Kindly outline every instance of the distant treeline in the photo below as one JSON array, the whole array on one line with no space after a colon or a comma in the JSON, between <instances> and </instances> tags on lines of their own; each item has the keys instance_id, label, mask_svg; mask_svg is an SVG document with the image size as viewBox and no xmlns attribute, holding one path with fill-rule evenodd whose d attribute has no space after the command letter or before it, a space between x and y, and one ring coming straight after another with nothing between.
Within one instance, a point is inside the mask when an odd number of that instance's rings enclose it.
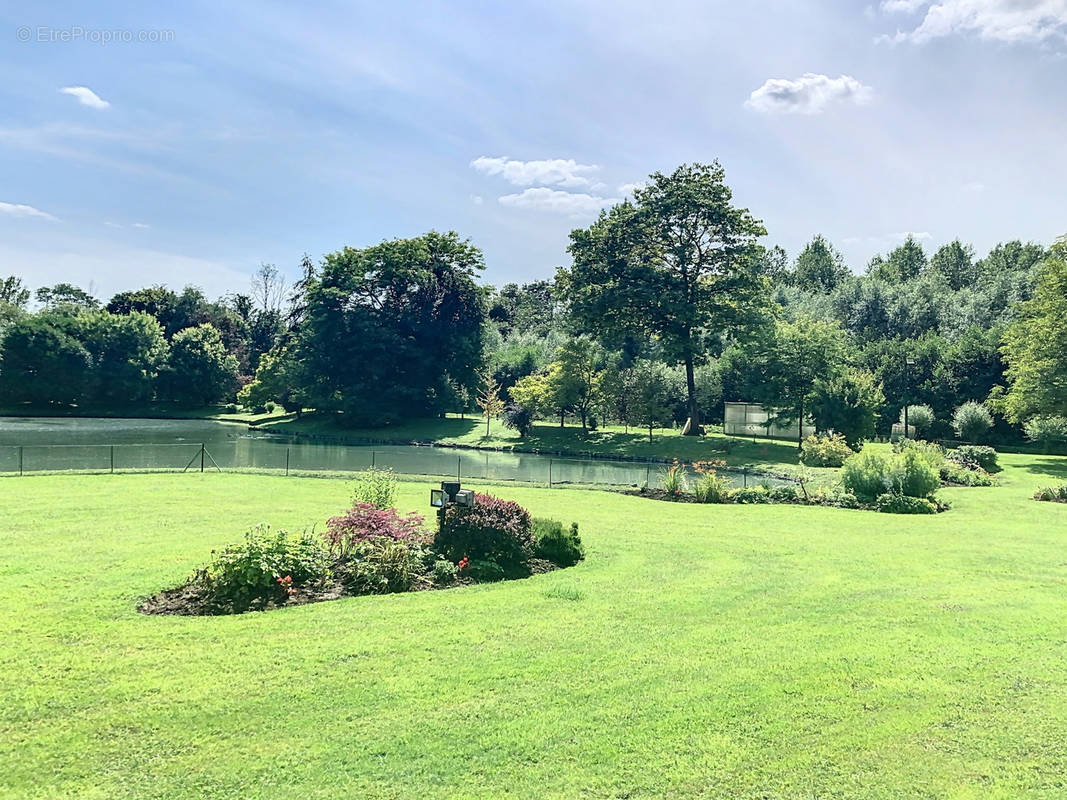
<instances>
[{"instance_id":1,"label":"distant treeline","mask_svg":"<svg viewBox=\"0 0 1067 800\"><path fill-rule=\"evenodd\" d=\"M904 405L928 405L934 414L930 436L951 437L956 409L975 402L994 413L990 440L1019 439L1026 420L1067 416L1067 308L1063 307L1065 244L1006 242L980 257L966 244L956 240L929 253L911 236L855 274L825 237L816 235L793 260L780 248L761 245L767 231L746 209L735 208L720 165L694 165L651 177L632 199L604 212L592 226L571 233L571 263L550 280L495 288L479 285L482 252L455 233L437 233L327 254L317 266L306 255L291 291L270 264L258 271L252 292L210 301L193 287L178 293L158 286L119 294L102 304L77 286L38 288L33 311L30 292L16 276L0 282L0 399L5 405L117 407L161 399L189 405L231 400L258 411L274 402L293 410L337 411L348 425L377 425L460 410L501 411L523 433L535 418L576 418L589 428L606 419L642 427L676 424L695 434L704 420L719 420L724 399L763 403L784 422L804 415L857 441L888 432Z\"/></svg>"}]
</instances>

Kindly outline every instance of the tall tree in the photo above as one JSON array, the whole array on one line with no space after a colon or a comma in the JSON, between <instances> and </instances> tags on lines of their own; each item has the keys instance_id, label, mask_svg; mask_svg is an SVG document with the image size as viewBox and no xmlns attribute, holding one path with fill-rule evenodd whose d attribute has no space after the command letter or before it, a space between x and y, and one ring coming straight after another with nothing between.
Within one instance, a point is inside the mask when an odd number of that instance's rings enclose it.
<instances>
[{"instance_id":1,"label":"tall tree","mask_svg":"<svg viewBox=\"0 0 1067 800\"><path fill-rule=\"evenodd\" d=\"M7 304L19 308L25 308L30 298L30 292L20 277L12 275L0 280L0 304Z\"/></svg>"},{"instance_id":2,"label":"tall tree","mask_svg":"<svg viewBox=\"0 0 1067 800\"><path fill-rule=\"evenodd\" d=\"M484 294L473 278L483 267L482 252L454 233L431 232L418 238L387 241L365 249L348 248L325 256L320 270L311 276L301 304L305 316L296 334L295 358L300 362L308 404L320 410L342 411L344 424L388 424L411 416L434 415L454 405L457 387L476 387L483 354Z\"/></svg>"},{"instance_id":3,"label":"tall tree","mask_svg":"<svg viewBox=\"0 0 1067 800\"><path fill-rule=\"evenodd\" d=\"M906 282L918 277L927 268L927 259L923 248L912 234L908 234L904 242L892 251L884 258L876 256L868 267L869 274L873 277L897 284Z\"/></svg>"},{"instance_id":4,"label":"tall tree","mask_svg":"<svg viewBox=\"0 0 1067 800\"><path fill-rule=\"evenodd\" d=\"M843 330L839 326L802 316L795 323L778 322L771 337L756 342L752 348L752 360L763 369L763 379L759 399L767 409L775 412L774 421L787 424L795 419L798 424L798 448L803 440L803 424L817 381L828 379L839 372L843 366L846 338Z\"/></svg>"},{"instance_id":5,"label":"tall tree","mask_svg":"<svg viewBox=\"0 0 1067 800\"><path fill-rule=\"evenodd\" d=\"M957 291L966 287L973 285L977 277L977 271L974 261L974 249L969 245L965 245L957 239L948 244L944 245L935 252L930 261L931 270L942 276L953 291Z\"/></svg>"},{"instance_id":6,"label":"tall tree","mask_svg":"<svg viewBox=\"0 0 1067 800\"><path fill-rule=\"evenodd\" d=\"M63 307L79 309L95 309L100 306L100 302L91 293L69 283L58 283L51 287L41 287L36 292L36 300L49 309L57 309Z\"/></svg>"},{"instance_id":7,"label":"tall tree","mask_svg":"<svg viewBox=\"0 0 1067 800\"><path fill-rule=\"evenodd\" d=\"M760 274L758 237L767 234L762 224L745 209L735 207L722 167L716 163L683 165L669 175L654 173L643 188L635 189L633 202L624 202L603 213L591 227L571 232L572 267L559 270L557 282L577 323L602 336L613 337L636 333L655 335L668 362L685 365L689 419L683 433L702 434L694 374L696 366L707 358L709 338L721 339L733 331L740 336L767 303L767 282Z\"/></svg>"},{"instance_id":8,"label":"tall tree","mask_svg":"<svg viewBox=\"0 0 1067 800\"><path fill-rule=\"evenodd\" d=\"M1067 237L1063 237L1053 247L1040 273L1034 298L1018 306L1018 319L1005 332L1003 351L1008 364L1007 375L1011 385L1003 402L1003 408L1010 421L1019 422L1033 415L1054 415L1067 416Z\"/></svg>"},{"instance_id":9,"label":"tall tree","mask_svg":"<svg viewBox=\"0 0 1067 800\"><path fill-rule=\"evenodd\" d=\"M572 399L570 404L573 411L578 415L584 431L588 429L588 418L590 410L598 404L602 398L602 390L605 355L602 348L587 334L569 339L557 352L556 362L560 368L554 372L555 379L564 383L568 387L562 391Z\"/></svg>"},{"instance_id":10,"label":"tall tree","mask_svg":"<svg viewBox=\"0 0 1067 800\"><path fill-rule=\"evenodd\" d=\"M813 388L813 395L810 403L811 413L819 432L833 431L842 435L852 449L858 449L862 442L874 436L880 411L885 404L885 397L881 387L871 373L860 370L846 370L836 375L818 379Z\"/></svg>"},{"instance_id":11,"label":"tall tree","mask_svg":"<svg viewBox=\"0 0 1067 800\"><path fill-rule=\"evenodd\" d=\"M830 293L849 276L850 272L840 252L820 234L815 236L805 247L797 257L792 278L795 286L806 291L824 294Z\"/></svg>"},{"instance_id":12,"label":"tall tree","mask_svg":"<svg viewBox=\"0 0 1067 800\"><path fill-rule=\"evenodd\" d=\"M165 369L164 392L169 398L186 405L194 406L211 404L225 398L236 389L238 365L237 359L226 351L219 331L209 324L205 324L179 331L172 339L170 355Z\"/></svg>"}]
</instances>

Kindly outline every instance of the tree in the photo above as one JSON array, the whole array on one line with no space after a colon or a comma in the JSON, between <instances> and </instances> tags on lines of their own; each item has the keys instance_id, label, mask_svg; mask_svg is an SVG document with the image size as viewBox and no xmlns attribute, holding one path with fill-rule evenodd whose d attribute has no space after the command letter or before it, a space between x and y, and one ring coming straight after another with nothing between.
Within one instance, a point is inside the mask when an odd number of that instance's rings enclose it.
<instances>
[{"instance_id":1,"label":"tree","mask_svg":"<svg viewBox=\"0 0 1067 800\"><path fill-rule=\"evenodd\" d=\"M979 443L993 426L993 418L988 408L982 403L975 401L968 401L957 408L953 414L952 425L957 437L966 442Z\"/></svg>"},{"instance_id":2,"label":"tree","mask_svg":"<svg viewBox=\"0 0 1067 800\"><path fill-rule=\"evenodd\" d=\"M1015 423L1035 415L1052 415L1067 416L1067 237L1063 237L1052 249L1040 273L1034 298L1017 306L1017 320L1006 330L1002 350L1008 365L1007 374L1010 386L1003 403L1005 415Z\"/></svg>"},{"instance_id":3,"label":"tree","mask_svg":"<svg viewBox=\"0 0 1067 800\"><path fill-rule=\"evenodd\" d=\"M774 411L774 420L780 424L786 424L794 420L798 422L798 449L803 441L803 422L816 382L830 377L840 370L843 364L845 335L839 326L802 316L795 323L778 322L771 337L756 342L751 350L751 358L764 374L758 398L769 411Z\"/></svg>"},{"instance_id":4,"label":"tree","mask_svg":"<svg viewBox=\"0 0 1067 800\"><path fill-rule=\"evenodd\" d=\"M794 269L793 282L797 287L806 291L825 294L830 293L851 274L840 252L821 235L817 235L805 247L797 257Z\"/></svg>"},{"instance_id":5,"label":"tree","mask_svg":"<svg viewBox=\"0 0 1067 800\"><path fill-rule=\"evenodd\" d=\"M532 428L534 420L532 412L528 409L514 404L506 407L504 411L503 421L505 426L510 429L516 430L521 438L525 438L529 433Z\"/></svg>"},{"instance_id":6,"label":"tree","mask_svg":"<svg viewBox=\"0 0 1067 800\"><path fill-rule=\"evenodd\" d=\"M238 402L243 406L255 412L264 410L267 402L278 402L287 412L295 412L299 416L303 407L303 395L301 391L298 367L288 350L283 346L262 355L254 380L242 388L237 395Z\"/></svg>"},{"instance_id":7,"label":"tree","mask_svg":"<svg viewBox=\"0 0 1067 800\"><path fill-rule=\"evenodd\" d=\"M937 421L936 415L933 408L925 403L918 405L909 405L900 411L899 422L904 427L905 439L911 435L907 428L914 428L917 437L924 438L928 435Z\"/></svg>"},{"instance_id":8,"label":"tree","mask_svg":"<svg viewBox=\"0 0 1067 800\"><path fill-rule=\"evenodd\" d=\"M20 277L12 275L0 280L0 304L7 304L19 308L25 308L30 298L30 292Z\"/></svg>"},{"instance_id":9,"label":"tree","mask_svg":"<svg viewBox=\"0 0 1067 800\"><path fill-rule=\"evenodd\" d=\"M582 335L568 340L557 352L556 364L560 367L553 374L551 380L564 385L558 389L559 394L568 398L571 409L578 414L584 431L588 429L587 423L590 410L602 400L602 392L604 351L590 336Z\"/></svg>"},{"instance_id":10,"label":"tree","mask_svg":"<svg viewBox=\"0 0 1067 800\"><path fill-rule=\"evenodd\" d=\"M1042 444L1043 452L1048 453L1050 445L1067 443L1067 417L1051 415L1038 415L1026 421L1024 428L1025 434L1028 440Z\"/></svg>"},{"instance_id":11,"label":"tree","mask_svg":"<svg viewBox=\"0 0 1067 800\"><path fill-rule=\"evenodd\" d=\"M280 316L282 308L286 295L286 281L274 264L262 263L252 277L251 286L252 298L259 309L265 312L272 312Z\"/></svg>"},{"instance_id":12,"label":"tree","mask_svg":"<svg viewBox=\"0 0 1067 800\"><path fill-rule=\"evenodd\" d=\"M973 285L977 278L977 271L974 261L974 249L969 245L964 245L957 239L952 242L943 246L937 250L930 260L930 269L944 278L950 288L954 291Z\"/></svg>"},{"instance_id":13,"label":"tree","mask_svg":"<svg viewBox=\"0 0 1067 800\"><path fill-rule=\"evenodd\" d=\"M534 418L540 417L554 410L550 401L547 375L540 373L522 377L511 389L510 393L513 403L529 411Z\"/></svg>"},{"instance_id":14,"label":"tree","mask_svg":"<svg viewBox=\"0 0 1067 800\"><path fill-rule=\"evenodd\" d=\"M0 349L0 398L9 403L39 406L76 404L83 399L92 373L92 356L81 342L41 316L27 316L14 322L5 330Z\"/></svg>"},{"instance_id":15,"label":"tree","mask_svg":"<svg viewBox=\"0 0 1067 800\"><path fill-rule=\"evenodd\" d=\"M886 402L882 389L872 373L862 370L849 369L834 376L818 379L815 383L810 404L812 417L818 431L823 432L831 431L842 434L851 449L858 450L862 443L874 436L880 411Z\"/></svg>"},{"instance_id":16,"label":"tree","mask_svg":"<svg viewBox=\"0 0 1067 800\"><path fill-rule=\"evenodd\" d=\"M626 381L630 392L628 405L633 422L648 428L650 444L653 440L653 429L657 426L664 426L670 423L672 416L672 409L668 399L669 379L667 372L663 365L647 359L636 362L630 371L632 377Z\"/></svg>"},{"instance_id":17,"label":"tree","mask_svg":"<svg viewBox=\"0 0 1067 800\"><path fill-rule=\"evenodd\" d=\"M41 287L36 292L36 299L48 309L52 310L62 307L69 307L77 309L95 309L100 306L100 302L88 292L78 287L68 283L59 283L51 287Z\"/></svg>"},{"instance_id":18,"label":"tree","mask_svg":"<svg viewBox=\"0 0 1067 800\"><path fill-rule=\"evenodd\" d=\"M868 267L868 274L872 277L894 284L904 283L918 277L927 268L927 260L924 250L912 234L909 234L903 243L893 250L884 259L877 255Z\"/></svg>"},{"instance_id":19,"label":"tree","mask_svg":"<svg viewBox=\"0 0 1067 800\"><path fill-rule=\"evenodd\" d=\"M486 437L490 436L490 424L492 417L498 416L503 412L505 405L499 394L500 390L499 384L492 380L490 375L484 374L482 388L478 397L478 404L486 418Z\"/></svg>"},{"instance_id":20,"label":"tree","mask_svg":"<svg viewBox=\"0 0 1067 800\"><path fill-rule=\"evenodd\" d=\"M689 419L683 433L698 435L702 432L694 377L695 367L708 357L708 339L725 337L731 332L741 337L767 304L767 281L759 274L761 249L756 240L767 231L746 209L734 207L722 167L717 163L684 165L671 174L653 173L646 186L635 190L633 203L626 201L603 213L590 228L572 231L570 249L573 265L559 270L556 283L569 303L572 319L589 330L605 337L643 334L655 336L668 363L685 365Z\"/></svg>"},{"instance_id":21,"label":"tree","mask_svg":"<svg viewBox=\"0 0 1067 800\"><path fill-rule=\"evenodd\" d=\"M458 387L476 387L483 354L484 292L475 284L474 275L483 268L482 252L454 233L431 232L418 238L392 240L364 249L348 248L325 256L320 270L310 277L301 303L304 318L295 332L294 358L299 362L308 404L319 410L342 411L344 425L386 424L413 416L430 416L452 407Z\"/></svg>"},{"instance_id":22,"label":"tree","mask_svg":"<svg viewBox=\"0 0 1067 800\"><path fill-rule=\"evenodd\" d=\"M207 323L178 332L172 339L170 355L165 370L164 391L168 397L181 403L194 406L211 404L229 395L236 388L238 363L236 358L227 353L218 330Z\"/></svg>"},{"instance_id":23,"label":"tree","mask_svg":"<svg viewBox=\"0 0 1067 800\"><path fill-rule=\"evenodd\" d=\"M147 314L136 312L126 315L115 315L102 311L80 314L72 320L72 334L81 341L91 355L93 364L92 379L84 400L99 406L112 408L133 405L153 399L158 373L167 360L169 348L160 325L155 319Z\"/></svg>"}]
</instances>

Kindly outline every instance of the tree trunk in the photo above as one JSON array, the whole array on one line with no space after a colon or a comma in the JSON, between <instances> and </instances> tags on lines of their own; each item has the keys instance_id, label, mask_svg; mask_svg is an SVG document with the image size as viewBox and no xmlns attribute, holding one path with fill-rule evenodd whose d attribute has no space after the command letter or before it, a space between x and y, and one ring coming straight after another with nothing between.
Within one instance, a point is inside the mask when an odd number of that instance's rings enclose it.
<instances>
[{"instance_id":1,"label":"tree trunk","mask_svg":"<svg viewBox=\"0 0 1067 800\"><path fill-rule=\"evenodd\" d=\"M488 438L490 434L490 416L487 412L486 417L486 437Z\"/></svg>"},{"instance_id":2,"label":"tree trunk","mask_svg":"<svg viewBox=\"0 0 1067 800\"><path fill-rule=\"evenodd\" d=\"M563 428L564 426L565 414L566 413L561 411L560 416L560 427Z\"/></svg>"},{"instance_id":3,"label":"tree trunk","mask_svg":"<svg viewBox=\"0 0 1067 800\"><path fill-rule=\"evenodd\" d=\"M687 393L687 402L689 418L683 430L682 435L693 436L699 436L704 434L700 424L700 418L696 395L694 364L692 355L687 355L685 362Z\"/></svg>"},{"instance_id":4,"label":"tree trunk","mask_svg":"<svg viewBox=\"0 0 1067 800\"><path fill-rule=\"evenodd\" d=\"M649 435L650 445L653 441L653 427L650 423L649 428Z\"/></svg>"},{"instance_id":5,"label":"tree trunk","mask_svg":"<svg viewBox=\"0 0 1067 800\"><path fill-rule=\"evenodd\" d=\"M803 432L804 408L802 399L799 404L798 413L798 451L801 451L804 437Z\"/></svg>"},{"instance_id":6,"label":"tree trunk","mask_svg":"<svg viewBox=\"0 0 1067 800\"><path fill-rule=\"evenodd\" d=\"M580 417L583 430L583 432L587 432L587 413L583 409L580 413Z\"/></svg>"}]
</instances>

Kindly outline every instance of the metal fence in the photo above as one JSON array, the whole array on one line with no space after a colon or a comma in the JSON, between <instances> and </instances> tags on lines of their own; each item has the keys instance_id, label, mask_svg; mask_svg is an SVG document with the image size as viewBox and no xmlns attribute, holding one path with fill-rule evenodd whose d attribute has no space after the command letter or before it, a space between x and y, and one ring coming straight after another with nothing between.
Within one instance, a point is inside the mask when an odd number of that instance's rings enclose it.
<instances>
[{"instance_id":1,"label":"metal fence","mask_svg":"<svg viewBox=\"0 0 1067 800\"><path fill-rule=\"evenodd\" d=\"M511 452L464 450L437 447L328 445L243 438L226 442L161 444L0 445L0 476L63 473L192 472L254 472L284 475L341 475L373 467L388 468L402 475L515 482L549 486L659 486L666 466L662 463L570 458ZM777 486L792 480L741 466L720 471L734 486L748 486L766 482Z\"/></svg>"}]
</instances>

